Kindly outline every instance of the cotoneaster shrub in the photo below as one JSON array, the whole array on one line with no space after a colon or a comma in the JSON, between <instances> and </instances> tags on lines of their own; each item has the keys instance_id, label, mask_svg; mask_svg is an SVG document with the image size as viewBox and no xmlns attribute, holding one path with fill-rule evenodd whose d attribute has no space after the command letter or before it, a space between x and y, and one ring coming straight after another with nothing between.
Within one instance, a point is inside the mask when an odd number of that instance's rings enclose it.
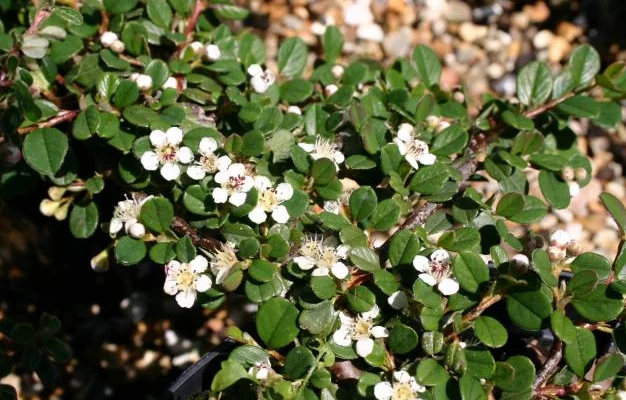
<instances>
[{"instance_id":1,"label":"cotoneaster shrub","mask_svg":"<svg viewBox=\"0 0 626 400\"><path fill-rule=\"evenodd\" d=\"M95 270L147 262L164 269L164 292L182 307L218 307L234 292L257 304L256 331L244 332L232 326L227 334L240 344L222 364L206 396L224 398L294 399L444 399L619 398L626 337L624 320L626 209L609 193L599 196L619 227L622 239L616 260L585 252L561 230L544 239L529 230L520 238L508 231L515 224L529 226L554 209L564 209L591 178L591 167L567 122L569 118L589 118L601 126L617 125L626 88L625 64L612 64L602 73L599 56L588 44L578 47L557 77L543 62L532 62L519 70L516 99L506 100L484 94L477 115L470 114L462 88L448 93L439 87L442 66L432 50L420 44L408 59L385 66L364 59L342 63L343 34L329 26L315 50L295 36L280 43L276 70L267 68L263 42L247 30L233 31L225 20L246 18L247 11L224 1L158 0L88 0L71 7L40 0L38 9L16 1L4 2L0 38L0 124L3 141L19 150L24 158L2 172L2 192L19 196L41 179L51 185L40 212L66 222L74 236L85 239L102 229L109 237L91 263ZM529 194L529 175L537 179L542 198ZM310 51L318 55L311 73L306 73ZM484 191L487 181L497 182L498 193ZM117 200L112 206L103 192Z\"/></svg>"}]
</instances>

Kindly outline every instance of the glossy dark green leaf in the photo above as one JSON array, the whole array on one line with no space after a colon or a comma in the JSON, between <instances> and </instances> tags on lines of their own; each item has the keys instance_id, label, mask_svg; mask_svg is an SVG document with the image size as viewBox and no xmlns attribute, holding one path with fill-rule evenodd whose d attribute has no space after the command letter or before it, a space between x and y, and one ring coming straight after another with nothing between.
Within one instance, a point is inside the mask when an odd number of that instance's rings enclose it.
<instances>
[{"instance_id":1,"label":"glossy dark green leaf","mask_svg":"<svg viewBox=\"0 0 626 400\"><path fill-rule=\"evenodd\" d=\"M26 137L23 143L23 155L27 163L38 172L47 175L51 176L57 173L60 169L62 165L69 148L68 139L62 132L55 128L42 128L29 133Z\"/></svg>"},{"instance_id":2,"label":"glossy dark green leaf","mask_svg":"<svg viewBox=\"0 0 626 400\"><path fill-rule=\"evenodd\" d=\"M256 315L256 330L262 340L269 348L278 349L284 347L292 342L297 337L299 330L297 323L298 315L298 309L287 300L280 298L272 298L262 305Z\"/></svg>"}]
</instances>

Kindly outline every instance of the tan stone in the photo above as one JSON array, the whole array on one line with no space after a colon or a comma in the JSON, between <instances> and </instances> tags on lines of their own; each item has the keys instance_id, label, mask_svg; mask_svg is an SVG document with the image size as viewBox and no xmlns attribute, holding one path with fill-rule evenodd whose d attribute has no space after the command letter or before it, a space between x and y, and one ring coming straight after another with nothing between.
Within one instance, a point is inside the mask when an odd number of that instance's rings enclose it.
<instances>
[{"instance_id":1,"label":"tan stone","mask_svg":"<svg viewBox=\"0 0 626 400\"><path fill-rule=\"evenodd\" d=\"M583 33L582 29L578 26L570 22L563 21L558 24L557 30L557 35L562 37L571 42L573 41Z\"/></svg>"},{"instance_id":2,"label":"tan stone","mask_svg":"<svg viewBox=\"0 0 626 400\"><path fill-rule=\"evenodd\" d=\"M523 7L523 11L530 21L535 23L539 23L543 22L549 18L550 14L550 10L548 6L542 1L535 2L537 3L527 5Z\"/></svg>"},{"instance_id":3,"label":"tan stone","mask_svg":"<svg viewBox=\"0 0 626 400\"><path fill-rule=\"evenodd\" d=\"M548 61L555 63L559 62L565 58L570 52L572 47L570 43L565 39L559 36L555 36L552 40L548 50Z\"/></svg>"}]
</instances>

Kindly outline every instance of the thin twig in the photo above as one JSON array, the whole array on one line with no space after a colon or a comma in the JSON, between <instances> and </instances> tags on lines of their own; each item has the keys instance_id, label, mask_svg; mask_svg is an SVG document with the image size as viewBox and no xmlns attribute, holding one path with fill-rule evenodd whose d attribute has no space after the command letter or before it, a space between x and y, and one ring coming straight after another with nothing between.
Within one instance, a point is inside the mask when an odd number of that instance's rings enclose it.
<instances>
[{"instance_id":1,"label":"thin twig","mask_svg":"<svg viewBox=\"0 0 626 400\"><path fill-rule=\"evenodd\" d=\"M194 6L192 13L189 19L185 28L184 32L186 39L182 42L180 44L177 49L171 57L176 57L184 50L186 46L192 42L193 38L193 34L195 30L198 20L200 16L205 9L205 5L204 0L196 0Z\"/></svg>"},{"instance_id":2,"label":"thin twig","mask_svg":"<svg viewBox=\"0 0 626 400\"><path fill-rule=\"evenodd\" d=\"M538 373L533 385L533 390L538 394L539 390L557 370L562 359L563 353L563 343L558 339L556 339L549 357L543 365L542 369Z\"/></svg>"},{"instance_id":3,"label":"thin twig","mask_svg":"<svg viewBox=\"0 0 626 400\"><path fill-rule=\"evenodd\" d=\"M29 126L17 129L19 134L25 134L29 133L38 129L56 126L64 122L70 121L74 119L78 115L79 111L73 110L62 110L54 117L42 122Z\"/></svg>"},{"instance_id":4,"label":"thin twig","mask_svg":"<svg viewBox=\"0 0 626 400\"><path fill-rule=\"evenodd\" d=\"M212 251L217 249L223 244L215 239L201 235L198 231L186 222L183 218L177 216L172 220L171 227L177 234L182 235L189 236L193 244L206 250Z\"/></svg>"},{"instance_id":5,"label":"thin twig","mask_svg":"<svg viewBox=\"0 0 626 400\"><path fill-rule=\"evenodd\" d=\"M542 105L534 109L527 111L524 115L528 118L534 118L539 115L556 107L563 102L568 99L576 95L578 92L570 92L560 97Z\"/></svg>"},{"instance_id":6,"label":"thin twig","mask_svg":"<svg viewBox=\"0 0 626 400\"><path fill-rule=\"evenodd\" d=\"M38 30L40 25L47 19L50 14L50 10L42 8L43 9L39 9L33 20L33 22L29 28L25 31L24 35L35 34Z\"/></svg>"}]
</instances>

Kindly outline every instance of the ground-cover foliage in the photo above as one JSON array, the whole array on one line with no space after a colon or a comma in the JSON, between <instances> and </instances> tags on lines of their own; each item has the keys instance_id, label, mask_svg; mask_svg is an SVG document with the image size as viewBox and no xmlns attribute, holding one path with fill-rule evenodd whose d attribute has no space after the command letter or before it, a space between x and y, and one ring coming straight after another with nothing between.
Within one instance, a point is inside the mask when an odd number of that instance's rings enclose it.
<instances>
[{"instance_id":1,"label":"ground-cover foliage","mask_svg":"<svg viewBox=\"0 0 626 400\"><path fill-rule=\"evenodd\" d=\"M470 115L462 88L447 93L439 87L442 67L433 51L420 44L411 56L385 66L362 59L341 65L343 37L335 27L326 28L310 74L309 48L296 36L280 43L275 71L267 68L263 42L252 33L234 31L227 21L245 18L248 11L222 1L151 0L143 4L133 0L88 0L73 8L41 0L36 8L17 2L0 2L8 18L0 22L0 134L24 156L2 174L2 190L20 194L40 178L51 185L40 212L66 222L75 238L88 238L101 228L111 239L91 261L94 269L134 265L147 259L164 268L164 291L182 307L218 307L234 292L259 305L254 333L232 327L228 334L239 343L212 381L211 392L224 398L302 399L512 399L617 396L626 342L623 315L626 281L624 240L614 261L586 252L562 230L542 239L531 231L519 238L508 231L513 224L531 225L553 209L564 209L591 178L591 163L580 152L568 118L588 118L605 127L621 121L620 101L626 92L625 64L612 64L602 71L599 56L591 46L581 45L556 77L543 62L532 62L518 71L516 99L507 100L485 95L478 115ZM62 362L68 351L52 332L43 334L43 351L33 344L32 368L43 376L51 358ZM626 208L610 194L599 195L624 236ZM5 331L19 342L23 331L36 338L35 330L7 324ZM486 197L479 187L489 180L497 182L501 193ZM530 174L538 174L541 197L529 194ZM107 190L120 201L112 209L99 198ZM2 361L8 374L17 353Z\"/></svg>"}]
</instances>

